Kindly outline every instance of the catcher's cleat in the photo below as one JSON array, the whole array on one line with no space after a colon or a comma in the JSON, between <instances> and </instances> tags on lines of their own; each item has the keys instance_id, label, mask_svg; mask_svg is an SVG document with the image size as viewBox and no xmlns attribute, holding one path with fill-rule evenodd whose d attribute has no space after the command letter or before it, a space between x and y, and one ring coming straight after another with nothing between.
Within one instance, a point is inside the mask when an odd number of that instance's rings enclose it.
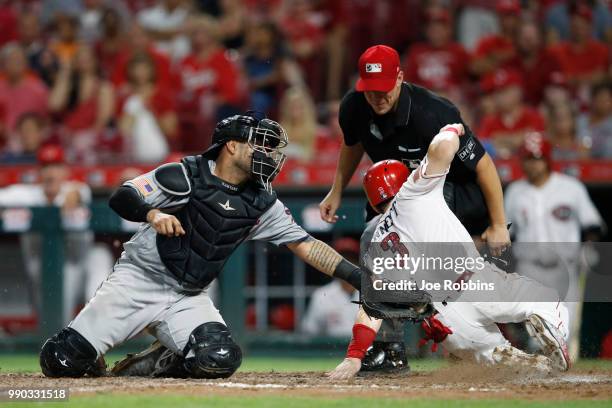
<instances>
[{"instance_id":1,"label":"catcher's cleat","mask_svg":"<svg viewBox=\"0 0 612 408\"><path fill-rule=\"evenodd\" d=\"M541 347L544 354L551 359L554 368L563 371L569 370L571 363L567 343L564 337L559 330L539 316L534 314L530 316L525 325L529 335L537 341Z\"/></svg>"},{"instance_id":2,"label":"catcher's cleat","mask_svg":"<svg viewBox=\"0 0 612 408\"><path fill-rule=\"evenodd\" d=\"M144 376L142 377L152 376L156 370L157 364L164 353L171 350L164 346L158 341L154 341L148 348L141 352L136 354L129 354L123 359L115 363L115 364L111 371L111 375L118 376Z\"/></svg>"},{"instance_id":3,"label":"catcher's cleat","mask_svg":"<svg viewBox=\"0 0 612 408\"><path fill-rule=\"evenodd\" d=\"M362 361L360 373L368 372L389 373L404 371L408 372L410 369L407 359L404 342L385 342L375 341L371 347L367 351Z\"/></svg>"},{"instance_id":4,"label":"catcher's cleat","mask_svg":"<svg viewBox=\"0 0 612 408\"><path fill-rule=\"evenodd\" d=\"M531 372L550 373L553 369L551 360L547 357L541 355L529 354L511 346L497 346L494 350L492 355L493 359L497 364L501 364L509 367L522 369L522 371Z\"/></svg>"}]
</instances>

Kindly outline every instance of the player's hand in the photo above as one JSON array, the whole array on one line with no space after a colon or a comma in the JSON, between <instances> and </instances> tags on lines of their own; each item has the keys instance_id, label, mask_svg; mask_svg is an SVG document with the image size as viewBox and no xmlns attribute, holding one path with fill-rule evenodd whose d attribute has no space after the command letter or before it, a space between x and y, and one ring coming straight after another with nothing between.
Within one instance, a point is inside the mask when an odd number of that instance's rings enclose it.
<instances>
[{"instance_id":1,"label":"player's hand","mask_svg":"<svg viewBox=\"0 0 612 408\"><path fill-rule=\"evenodd\" d=\"M459 136L463 136L465 133L464 125L460 123L453 123L455 124L450 124L443 127L440 131L440 133L445 131L449 131L454 132Z\"/></svg>"},{"instance_id":2,"label":"player's hand","mask_svg":"<svg viewBox=\"0 0 612 408\"><path fill-rule=\"evenodd\" d=\"M504 251L510 244L510 237L509 232L507 227L504 223L503 225L494 225L490 226L485 230L481 236L482 240L487 242L488 245L493 256L500 256Z\"/></svg>"},{"instance_id":3,"label":"player's hand","mask_svg":"<svg viewBox=\"0 0 612 408\"><path fill-rule=\"evenodd\" d=\"M331 379L334 380L346 380L352 378L360 371L361 365L361 360L356 358L345 358L335 369L325 374Z\"/></svg>"},{"instance_id":4,"label":"player's hand","mask_svg":"<svg viewBox=\"0 0 612 408\"><path fill-rule=\"evenodd\" d=\"M337 193L333 190L331 190L319 205L321 219L329 223L334 223L338 220L338 216L336 214L341 202L341 193Z\"/></svg>"},{"instance_id":5,"label":"player's hand","mask_svg":"<svg viewBox=\"0 0 612 408\"><path fill-rule=\"evenodd\" d=\"M161 212L160 210L154 209L147 212L147 220L151 226L155 229L157 233L170 237L184 235L185 232L179 221L175 216Z\"/></svg>"}]
</instances>

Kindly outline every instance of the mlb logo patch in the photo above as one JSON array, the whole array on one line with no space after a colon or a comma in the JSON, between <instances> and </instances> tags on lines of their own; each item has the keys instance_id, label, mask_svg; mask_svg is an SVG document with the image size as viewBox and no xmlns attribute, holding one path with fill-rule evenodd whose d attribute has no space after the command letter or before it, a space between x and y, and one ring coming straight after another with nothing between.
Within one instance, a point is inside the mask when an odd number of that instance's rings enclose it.
<instances>
[{"instance_id":1,"label":"mlb logo patch","mask_svg":"<svg viewBox=\"0 0 612 408\"><path fill-rule=\"evenodd\" d=\"M366 73L381 73L382 71L382 64L380 63L366 63Z\"/></svg>"},{"instance_id":2,"label":"mlb logo patch","mask_svg":"<svg viewBox=\"0 0 612 408\"><path fill-rule=\"evenodd\" d=\"M134 186L141 192L143 196L147 196L155 191L156 189L155 185L153 185L149 179L145 177L139 177L134 180L133 181Z\"/></svg>"}]
</instances>

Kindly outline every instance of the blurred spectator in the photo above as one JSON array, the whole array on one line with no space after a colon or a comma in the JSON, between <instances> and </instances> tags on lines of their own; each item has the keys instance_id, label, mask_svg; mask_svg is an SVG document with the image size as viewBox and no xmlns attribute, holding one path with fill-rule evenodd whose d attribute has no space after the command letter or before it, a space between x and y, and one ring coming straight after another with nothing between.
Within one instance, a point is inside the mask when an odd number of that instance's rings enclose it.
<instances>
[{"instance_id":1,"label":"blurred spectator","mask_svg":"<svg viewBox=\"0 0 612 408\"><path fill-rule=\"evenodd\" d=\"M543 104L546 106L573 105L572 95L564 74L558 71L556 71L551 73L550 80L543 92Z\"/></svg>"},{"instance_id":2,"label":"blurred spectator","mask_svg":"<svg viewBox=\"0 0 612 408\"><path fill-rule=\"evenodd\" d=\"M250 108L270 115L275 110L279 89L290 80L289 64L279 31L275 24L271 22L255 23L248 28L243 57L243 64L249 82L250 92Z\"/></svg>"},{"instance_id":3,"label":"blurred spectator","mask_svg":"<svg viewBox=\"0 0 612 408\"><path fill-rule=\"evenodd\" d=\"M542 101L544 90L548 84L552 82L552 76L554 71L559 69L559 65L554 56L544 48L542 39L540 29L536 23L531 21L526 21L521 23L517 33L516 49L517 53L515 57L511 59L508 65L518 70L521 74L524 80L523 87L525 102L532 106L536 106Z\"/></svg>"},{"instance_id":4,"label":"blurred spectator","mask_svg":"<svg viewBox=\"0 0 612 408\"><path fill-rule=\"evenodd\" d=\"M65 163L62 150L58 146L50 145L41 149L38 155L40 184L15 184L0 190L0 207L56 206L61 208L62 224L66 232L64 236L65 252L63 274L64 281L63 294L63 319L66 324L74 315L75 307L91 297L112 268L113 258L107 246L94 243L94 235L89 229L89 221L90 213L87 207L91 201L91 190L86 184L68 180L69 170ZM30 280L34 307L40 312L41 250L41 234L28 232L20 235L20 240L26 272Z\"/></svg>"},{"instance_id":5,"label":"blurred spectator","mask_svg":"<svg viewBox=\"0 0 612 408\"><path fill-rule=\"evenodd\" d=\"M574 113L569 105L552 106L549 110L548 123L548 135L553 147L552 156L554 160L574 160L583 159L588 157L588 149L578 139L576 135L576 122Z\"/></svg>"},{"instance_id":6,"label":"blurred spectator","mask_svg":"<svg viewBox=\"0 0 612 408\"><path fill-rule=\"evenodd\" d=\"M526 106L523 101L522 79L519 73L513 70L502 69L484 79L483 84L485 89L493 92L493 97L496 113L485 116L482 121L478 134L480 138L491 142L494 149L494 156L501 158L508 158L514 154L523 141L524 135L528 132L534 131L543 132L545 127L543 117L535 110Z\"/></svg>"},{"instance_id":7,"label":"blurred spectator","mask_svg":"<svg viewBox=\"0 0 612 408\"><path fill-rule=\"evenodd\" d=\"M496 9L500 27L500 33L481 38L477 44L471 64L471 71L478 76L493 72L497 69L505 66L514 57L516 52L514 43L520 20L521 10L521 5L519 0L497 0Z\"/></svg>"},{"instance_id":8,"label":"blurred spectator","mask_svg":"<svg viewBox=\"0 0 612 408\"><path fill-rule=\"evenodd\" d=\"M110 9L119 15L121 20L126 21L130 16L129 11L123 0L83 0L84 11L80 15L80 32L79 36L81 40L91 44L95 43L101 36L103 32L102 21L104 14Z\"/></svg>"},{"instance_id":9,"label":"blurred spectator","mask_svg":"<svg viewBox=\"0 0 612 408\"><path fill-rule=\"evenodd\" d=\"M58 59L60 64L69 64L73 59L79 46L79 40L78 36L79 30L79 20L75 15L69 14L58 14L53 20L53 37L48 46Z\"/></svg>"},{"instance_id":10,"label":"blurred spectator","mask_svg":"<svg viewBox=\"0 0 612 408\"><path fill-rule=\"evenodd\" d=\"M100 67L101 73L105 79L110 79L120 57L124 45L128 39L124 36L125 25L126 21L122 19L119 13L114 8L104 8L102 12L100 21L101 33L99 38L95 45L95 51Z\"/></svg>"},{"instance_id":11,"label":"blurred spectator","mask_svg":"<svg viewBox=\"0 0 612 408\"><path fill-rule=\"evenodd\" d=\"M432 9L427 13L426 42L416 43L412 45L404 63L406 78L409 81L428 88L437 92L449 92L460 86L466 80L466 70L469 59L468 55L462 46L452 40L452 22L450 14L445 9Z\"/></svg>"},{"instance_id":12,"label":"blurred spectator","mask_svg":"<svg viewBox=\"0 0 612 408\"><path fill-rule=\"evenodd\" d=\"M579 88L583 86L589 87L593 84L602 79L608 68L609 64L609 50L604 44L592 38L592 10L586 5L580 3L575 7L571 9L571 21L570 38L569 40L551 48L551 52L555 55L559 62L562 71L568 79L569 83L577 87L580 92L584 90Z\"/></svg>"},{"instance_id":13,"label":"blurred spectator","mask_svg":"<svg viewBox=\"0 0 612 408\"><path fill-rule=\"evenodd\" d=\"M317 121L316 111L314 103L307 89L303 87L292 87L285 92L280 102L279 122L287 132L290 143L284 150L288 157L308 162L314 159L315 151L315 144L319 133L321 133Z\"/></svg>"},{"instance_id":14,"label":"blurred spectator","mask_svg":"<svg viewBox=\"0 0 612 408\"><path fill-rule=\"evenodd\" d=\"M286 6L280 22L280 26L288 45L289 50L300 66L311 93L315 99L319 99L319 97L323 91L322 87L323 81L323 55L321 52L325 37L325 33L323 29L323 22L314 7L314 2L311 0L290 0L286 2Z\"/></svg>"},{"instance_id":15,"label":"blurred spectator","mask_svg":"<svg viewBox=\"0 0 612 408\"><path fill-rule=\"evenodd\" d=\"M20 14L19 19L19 43L23 48L29 63L29 67L44 81L47 86L51 86L58 68L57 56L46 46L42 40L39 18L36 13L27 11Z\"/></svg>"},{"instance_id":16,"label":"blurred spectator","mask_svg":"<svg viewBox=\"0 0 612 408\"><path fill-rule=\"evenodd\" d=\"M223 118L239 113L244 97L244 84L239 70L230 52L218 43L216 32L216 27L211 19L202 17L193 21L191 25L190 35L192 52L180 63L180 72L182 83L182 92L180 100L180 122L183 151L203 151L210 143L209 137L212 133L215 124Z\"/></svg>"},{"instance_id":17,"label":"blurred spectator","mask_svg":"<svg viewBox=\"0 0 612 408\"><path fill-rule=\"evenodd\" d=\"M3 27L0 31L0 47L1 47L8 43L16 40L18 35L18 17L12 4L8 4L11 2L0 1L0 27Z\"/></svg>"},{"instance_id":18,"label":"blurred spectator","mask_svg":"<svg viewBox=\"0 0 612 408\"><path fill-rule=\"evenodd\" d=\"M322 132L318 132L315 147L316 154L315 159L315 163L326 164L334 164L337 162L338 156L343 139L343 135L338 118L339 116L340 100L335 100L327 103L327 108L325 126Z\"/></svg>"},{"instance_id":19,"label":"blurred spectator","mask_svg":"<svg viewBox=\"0 0 612 408\"><path fill-rule=\"evenodd\" d=\"M33 164L37 162L37 156L39 148L48 136L49 131L46 119L36 113L25 113L18 118L14 134L9 140L13 141L14 145L9 147L6 151L0 154L0 163L5 164Z\"/></svg>"},{"instance_id":20,"label":"blurred spectator","mask_svg":"<svg viewBox=\"0 0 612 408\"><path fill-rule=\"evenodd\" d=\"M315 290L312 295L304 318L301 323L302 331L310 335L319 335L350 338L358 306L351 302L358 300L358 294L353 287L341 280L335 279L332 282ZM346 237L335 240L331 246L350 262L359 264L359 242L353 238Z\"/></svg>"},{"instance_id":21,"label":"blurred spectator","mask_svg":"<svg viewBox=\"0 0 612 408\"><path fill-rule=\"evenodd\" d=\"M112 120L115 112L115 94L110 82L102 79L91 47L82 44L77 51L73 61L62 65L56 79L49 98L49 108L60 120L67 133L67 143L70 147L73 159L90 163L94 162L96 153L99 148L99 141L103 132Z\"/></svg>"},{"instance_id":22,"label":"blurred spectator","mask_svg":"<svg viewBox=\"0 0 612 408\"><path fill-rule=\"evenodd\" d=\"M245 29L247 22L247 11L243 4L242 0L219 0L220 12L217 19L218 25L218 34L225 47L231 49L238 49L242 47L244 43Z\"/></svg>"},{"instance_id":23,"label":"blurred spectator","mask_svg":"<svg viewBox=\"0 0 612 408\"><path fill-rule=\"evenodd\" d=\"M570 9L578 3L588 3L584 0L573 0L571 1L555 1L554 4L545 10L545 25L548 32L548 37L552 43L562 40L567 40L570 36L570 28L571 22ZM606 1L596 0L589 3L593 3L593 12L594 18L593 31L593 35L600 40L609 42L612 36L612 14Z\"/></svg>"},{"instance_id":24,"label":"blurred spectator","mask_svg":"<svg viewBox=\"0 0 612 408\"><path fill-rule=\"evenodd\" d=\"M119 55L108 54L103 57L102 66L115 66L111 76L111 80L114 86L121 92L127 81L128 63L135 55L146 54L153 62L155 66L156 81L163 86L168 87L176 86L177 81L172 72L170 59L166 54L155 50L145 30L139 24L132 24L130 30L127 34L127 42L124 43Z\"/></svg>"},{"instance_id":25,"label":"blurred spectator","mask_svg":"<svg viewBox=\"0 0 612 408\"><path fill-rule=\"evenodd\" d=\"M591 156L594 158L612 159L612 83L609 79L594 86L592 90L592 98L589 112L580 116L577 123L578 134L583 143L591 147Z\"/></svg>"},{"instance_id":26,"label":"blurred spectator","mask_svg":"<svg viewBox=\"0 0 612 408\"><path fill-rule=\"evenodd\" d=\"M457 32L458 36L458 40L468 51L473 51L478 42L481 38L495 34L499 31L499 22L495 13L495 3L491 0L461 0L456 2L461 8L458 20L458 27Z\"/></svg>"},{"instance_id":27,"label":"blurred spectator","mask_svg":"<svg viewBox=\"0 0 612 408\"><path fill-rule=\"evenodd\" d=\"M144 28L154 41L157 50L166 53L173 60L177 60L185 56L189 51L189 46L188 41L184 33L184 27L189 13L184 0L158 0L154 6L145 9L139 12L137 18L139 24Z\"/></svg>"},{"instance_id":28,"label":"blurred spectator","mask_svg":"<svg viewBox=\"0 0 612 408\"><path fill-rule=\"evenodd\" d=\"M45 26L53 22L56 17L61 14L69 14L73 16L77 16L81 14L83 10L83 4L82 0L42 0L40 15L41 21Z\"/></svg>"},{"instance_id":29,"label":"blurred spectator","mask_svg":"<svg viewBox=\"0 0 612 408\"><path fill-rule=\"evenodd\" d=\"M34 75L28 72L27 67L27 61L23 49L18 45L14 43L9 43L3 47L1 52L2 70L0 78L0 141L4 133L13 131L19 117L25 113L32 112L40 114L44 116L47 114L47 106L48 90L44 83Z\"/></svg>"},{"instance_id":30,"label":"blurred spectator","mask_svg":"<svg viewBox=\"0 0 612 408\"><path fill-rule=\"evenodd\" d=\"M119 126L122 133L127 140L130 154L132 159L139 162L156 163L165 159L169 152L169 143L178 136L178 121L174 96L165 86L155 81L155 64L145 53L133 57L128 64L128 70L129 92L122 105Z\"/></svg>"}]
</instances>

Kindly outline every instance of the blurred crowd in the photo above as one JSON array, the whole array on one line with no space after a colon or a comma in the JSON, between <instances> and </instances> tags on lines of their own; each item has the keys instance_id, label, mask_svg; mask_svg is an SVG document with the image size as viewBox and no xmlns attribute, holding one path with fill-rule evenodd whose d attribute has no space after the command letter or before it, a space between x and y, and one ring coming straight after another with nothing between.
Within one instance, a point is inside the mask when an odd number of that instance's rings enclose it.
<instances>
[{"instance_id":1,"label":"blurred crowd","mask_svg":"<svg viewBox=\"0 0 612 408\"><path fill-rule=\"evenodd\" d=\"M68 163L158 163L172 152L198 152L208 146L213 125L221 118L248 109L260 110L286 127L291 141L287 154L294 159L314 163L335 163L342 135L337 118L340 97L354 84L357 57L369 46L380 42L395 47L402 56L406 79L451 99L460 109L463 117L495 158L511 158L527 133L540 132L554 144L554 159L612 159L612 91L610 53L612 42L612 16L607 1L509 0L28 0L14 1L0 0L0 164L34 163L41 145L63 145Z\"/></svg>"}]
</instances>

